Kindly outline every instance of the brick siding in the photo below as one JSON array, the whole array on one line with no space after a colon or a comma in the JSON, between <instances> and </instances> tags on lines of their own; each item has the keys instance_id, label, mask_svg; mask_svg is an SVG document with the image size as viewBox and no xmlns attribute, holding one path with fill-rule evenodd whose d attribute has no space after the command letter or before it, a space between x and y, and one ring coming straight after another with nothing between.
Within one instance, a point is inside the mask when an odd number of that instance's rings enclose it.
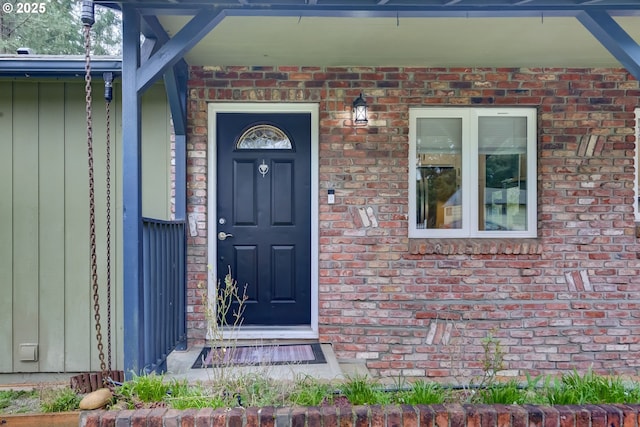
<instances>
[{"instance_id":1,"label":"brick siding","mask_svg":"<svg viewBox=\"0 0 640 427\"><path fill-rule=\"evenodd\" d=\"M200 300L207 278L206 214L208 102L318 102L320 110L319 315L321 341L332 343L338 358L365 360L372 373L387 376L429 377L445 381L477 375L482 371L483 341L490 334L500 341L505 357L504 375L513 376L592 368L597 372L635 374L640 363L640 281L633 207L634 187L634 110L640 103L640 85L624 69L445 68L381 67L191 67L188 106L188 212L198 220L198 236L188 238L188 333L192 344L203 341L206 323ZM538 237L533 239L408 239L408 108L423 106L466 106L537 107L538 116ZM351 102L363 91L369 105L369 126L351 126ZM336 203L328 206L325 195L330 185L336 189ZM363 225L362 211L376 220Z\"/></svg>"},{"instance_id":2,"label":"brick siding","mask_svg":"<svg viewBox=\"0 0 640 427\"><path fill-rule=\"evenodd\" d=\"M80 417L80 427L122 427L145 426L149 427L178 426L289 427L296 426L319 427L375 426L434 427L589 427L638 427L639 405L609 405L557 406L553 407L526 405L453 405L353 406L337 407L252 408L183 410L151 409L118 411L101 411L83 412Z\"/></svg>"}]
</instances>

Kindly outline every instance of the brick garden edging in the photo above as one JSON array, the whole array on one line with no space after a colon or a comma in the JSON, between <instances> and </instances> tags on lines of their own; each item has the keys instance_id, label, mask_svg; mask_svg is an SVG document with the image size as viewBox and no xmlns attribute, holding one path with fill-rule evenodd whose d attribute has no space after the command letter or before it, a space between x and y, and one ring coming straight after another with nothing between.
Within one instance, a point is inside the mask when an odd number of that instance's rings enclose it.
<instances>
[{"instance_id":1,"label":"brick garden edging","mask_svg":"<svg viewBox=\"0 0 640 427\"><path fill-rule=\"evenodd\" d=\"M568 406L500 405L467 405L452 404L448 405L355 406L333 407L253 408L178 410L164 408L135 410L83 412L80 417L80 427L122 427L133 426L160 427L251 427L255 426L276 427L375 427L382 426L429 427L638 427L640 410L640 405L600 405Z\"/></svg>"}]
</instances>

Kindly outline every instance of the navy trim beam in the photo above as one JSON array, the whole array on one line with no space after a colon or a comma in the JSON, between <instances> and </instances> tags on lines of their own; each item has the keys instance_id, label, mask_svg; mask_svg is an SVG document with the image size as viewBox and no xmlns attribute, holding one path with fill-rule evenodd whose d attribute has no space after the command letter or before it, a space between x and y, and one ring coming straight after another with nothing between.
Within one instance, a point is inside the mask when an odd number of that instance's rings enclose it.
<instances>
[{"instance_id":1,"label":"navy trim beam","mask_svg":"<svg viewBox=\"0 0 640 427\"><path fill-rule=\"evenodd\" d=\"M134 6L124 5L122 9L123 33L122 101L123 200L123 271L124 371L129 378L133 374L139 375L144 368L144 341L142 326L144 317L143 294L143 264L142 260L143 242L141 182L141 96L136 87L136 76L140 59L140 16Z\"/></svg>"},{"instance_id":2,"label":"navy trim beam","mask_svg":"<svg viewBox=\"0 0 640 427\"><path fill-rule=\"evenodd\" d=\"M194 46L216 26L225 16L224 12L209 10L201 10L172 38L150 57L137 72L137 91L144 91L168 68L180 61L186 52Z\"/></svg>"},{"instance_id":3,"label":"navy trim beam","mask_svg":"<svg viewBox=\"0 0 640 427\"><path fill-rule=\"evenodd\" d=\"M610 53L638 80L640 80L640 47L610 15L603 11L586 11L579 14L577 18Z\"/></svg>"},{"instance_id":4,"label":"navy trim beam","mask_svg":"<svg viewBox=\"0 0 640 427\"><path fill-rule=\"evenodd\" d=\"M168 68L164 75L165 86L172 117L175 140L175 146L175 216L177 220L186 220L186 111L188 67L185 61L181 59L174 65ZM145 42L153 40L152 54L169 41L169 37L155 16L144 16L142 24L145 35Z\"/></svg>"},{"instance_id":5,"label":"navy trim beam","mask_svg":"<svg viewBox=\"0 0 640 427\"><path fill-rule=\"evenodd\" d=\"M165 86L173 120L175 139L175 215L177 220L184 220L186 216L186 110L188 67L181 54L172 51L170 40L155 17L146 17L144 25L147 38L144 53L139 41L143 24L139 11L133 6L123 5L123 111L123 234L124 338L124 366L126 374L139 373L146 369L144 346L149 337L145 337L144 318L143 224L142 218L141 145L141 94L164 73ZM153 76L144 73L150 69L154 69ZM173 59L165 61L168 54Z\"/></svg>"},{"instance_id":6,"label":"navy trim beam","mask_svg":"<svg viewBox=\"0 0 640 427\"><path fill-rule=\"evenodd\" d=\"M174 143L175 161L174 177L175 199L175 216L176 220L186 220L186 132L187 128L186 123L187 118L186 113L187 86L188 72L177 65L175 65L165 73L164 80L173 122L175 139Z\"/></svg>"}]
</instances>

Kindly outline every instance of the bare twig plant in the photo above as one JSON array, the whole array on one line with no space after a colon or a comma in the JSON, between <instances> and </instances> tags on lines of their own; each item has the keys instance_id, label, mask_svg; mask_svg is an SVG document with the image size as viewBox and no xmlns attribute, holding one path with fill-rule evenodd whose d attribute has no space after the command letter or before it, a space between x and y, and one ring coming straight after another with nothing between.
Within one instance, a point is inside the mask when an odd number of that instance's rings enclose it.
<instances>
[{"instance_id":1,"label":"bare twig plant","mask_svg":"<svg viewBox=\"0 0 640 427\"><path fill-rule=\"evenodd\" d=\"M273 378L270 371L274 366L268 357L247 363L246 354L240 354L240 345L247 347L246 342L239 341L239 334L243 321L248 298L246 290L248 285L239 286L237 280L233 278L230 266L223 281L218 280L215 299L211 299L205 294L201 297L208 326L207 340L211 349L208 355L203 356L202 365L207 371L210 383L188 399L203 399L208 402L215 400L242 406L247 405L260 406L266 400L272 399L274 394L288 395L295 383L290 381L279 381ZM259 342L252 345L259 354L263 344Z\"/></svg>"},{"instance_id":2,"label":"bare twig plant","mask_svg":"<svg viewBox=\"0 0 640 427\"><path fill-rule=\"evenodd\" d=\"M215 298L212 302L206 293L202 295L202 300L208 325L208 340L211 348L210 361L212 367L211 372L211 379L215 382L223 382L231 377L230 369L234 364L234 356L238 343L238 332L243 322L243 315L248 297L246 293L246 285L241 288L233 277L230 266L223 283L218 279Z\"/></svg>"},{"instance_id":3,"label":"bare twig plant","mask_svg":"<svg viewBox=\"0 0 640 427\"><path fill-rule=\"evenodd\" d=\"M483 352L482 355L482 367L483 373L477 384L478 388L482 389L494 386L496 384L498 372L504 369L504 351L498 338L494 338L493 331L488 333L486 337L481 340Z\"/></svg>"}]
</instances>

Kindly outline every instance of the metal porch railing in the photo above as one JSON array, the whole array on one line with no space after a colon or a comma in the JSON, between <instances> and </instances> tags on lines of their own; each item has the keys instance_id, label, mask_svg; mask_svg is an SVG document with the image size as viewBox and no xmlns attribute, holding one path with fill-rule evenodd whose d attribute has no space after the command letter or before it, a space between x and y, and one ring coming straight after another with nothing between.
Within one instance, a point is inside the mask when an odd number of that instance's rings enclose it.
<instances>
[{"instance_id":1,"label":"metal porch railing","mask_svg":"<svg viewBox=\"0 0 640 427\"><path fill-rule=\"evenodd\" d=\"M186 346L186 233L184 221L166 221L147 218L143 218L143 326L143 364L145 373L166 371L166 358L173 349Z\"/></svg>"}]
</instances>

